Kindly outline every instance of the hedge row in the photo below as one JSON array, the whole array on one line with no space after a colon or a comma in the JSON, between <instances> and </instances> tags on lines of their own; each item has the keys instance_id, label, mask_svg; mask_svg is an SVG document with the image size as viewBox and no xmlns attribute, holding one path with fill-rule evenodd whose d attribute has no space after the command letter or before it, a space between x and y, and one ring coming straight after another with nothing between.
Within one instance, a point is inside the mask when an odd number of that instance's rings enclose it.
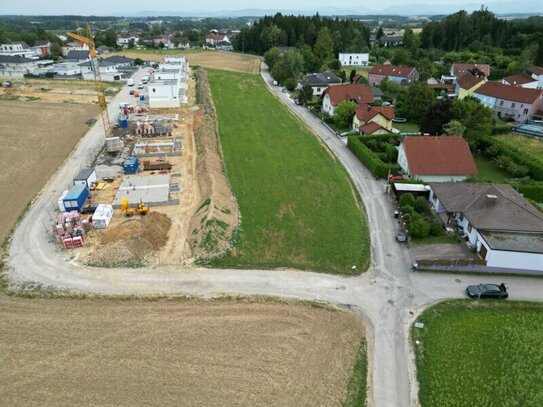
<instances>
[{"instance_id":1,"label":"hedge row","mask_svg":"<svg viewBox=\"0 0 543 407\"><path fill-rule=\"evenodd\" d=\"M350 136L348 140L347 146L354 154L371 172L375 176L379 178L387 178L388 174L398 174L398 166L394 164L386 164L372 151L362 142L360 136ZM378 136L369 136L373 138Z\"/></svg>"},{"instance_id":2,"label":"hedge row","mask_svg":"<svg viewBox=\"0 0 543 407\"><path fill-rule=\"evenodd\" d=\"M523 194L525 197L540 203L543 202L543 182L529 182L527 183L512 183L511 186L516 189L517 189L519 193Z\"/></svg>"},{"instance_id":3,"label":"hedge row","mask_svg":"<svg viewBox=\"0 0 543 407\"><path fill-rule=\"evenodd\" d=\"M543 181L543 159L537 156L530 154L507 145L501 141L496 137L481 137L479 141L479 148L483 151L485 155L489 156L489 151L493 151L489 158L495 158L502 155L510 158L517 164L525 167L529 169L529 176L533 179L539 181Z\"/></svg>"}]
</instances>

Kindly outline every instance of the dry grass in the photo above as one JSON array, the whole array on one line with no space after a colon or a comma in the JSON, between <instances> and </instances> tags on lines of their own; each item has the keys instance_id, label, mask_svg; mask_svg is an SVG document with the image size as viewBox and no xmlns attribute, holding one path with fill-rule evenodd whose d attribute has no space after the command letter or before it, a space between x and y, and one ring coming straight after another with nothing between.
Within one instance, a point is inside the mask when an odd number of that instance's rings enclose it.
<instances>
[{"instance_id":1,"label":"dry grass","mask_svg":"<svg viewBox=\"0 0 543 407\"><path fill-rule=\"evenodd\" d=\"M203 51L185 52L181 51L176 54L184 54L191 65L198 65L203 67L245 73L252 73L256 74L260 72L260 58L250 55L235 53L231 52L202 50ZM113 55L124 55L131 58L140 58L146 60L151 60L159 62L164 60L165 55L173 55L170 51L166 54L141 52L135 51L124 51Z\"/></svg>"},{"instance_id":2,"label":"dry grass","mask_svg":"<svg viewBox=\"0 0 543 407\"><path fill-rule=\"evenodd\" d=\"M0 122L0 195L2 199L2 216L0 220L0 241L5 238L14 224L18 215L29 201L36 195L74 147L87 129L85 121L96 116L98 112L98 107L93 105L85 105L50 103L43 103L8 101L0 101L0 109L3 118Z\"/></svg>"},{"instance_id":3,"label":"dry grass","mask_svg":"<svg viewBox=\"0 0 543 407\"><path fill-rule=\"evenodd\" d=\"M0 383L0 398L4 405L107 405L276 406L337 406L343 403L363 330L361 323L351 314L299 304L219 300L210 302L163 300L153 302L112 300L28 299L0 297Z\"/></svg>"}]
</instances>

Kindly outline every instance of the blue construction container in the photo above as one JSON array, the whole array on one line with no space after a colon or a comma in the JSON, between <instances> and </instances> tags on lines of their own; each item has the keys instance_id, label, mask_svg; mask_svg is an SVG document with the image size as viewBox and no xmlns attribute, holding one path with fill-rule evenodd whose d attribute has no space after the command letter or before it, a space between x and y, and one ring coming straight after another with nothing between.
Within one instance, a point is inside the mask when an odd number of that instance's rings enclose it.
<instances>
[{"instance_id":1,"label":"blue construction container","mask_svg":"<svg viewBox=\"0 0 543 407\"><path fill-rule=\"evenodd\" d=\"M80 185L74 185L64 197L63 202L64 207L67 212L74 210L79 211L84 205L89 195L89 191L85 185L78 184Z\"/></svg>"},{"instance_id":2,"label":"blue construction container","mask_svg":"<svg viewBox=\"0 0 543 407\"><path fill-rule=\"evenodd\" d=\"M141 100L139 101L144 101L145 99L145 95L143 94L141 94L139 99Z\"/></svg>"},{"instance_id":3,"label":"blue construction container","mask_svg":"<svg viewBox=\"0 0 543 407\"><path fill-rule=\"evenodd\" d=\"M123 169L125 174L135 174L138 170L139 163L138 162L138 158L135 156L131 156L124 161L123 165Z\"/></svg>"},{"instance_id":4,"label":"blue construction container","mask_svg":"<svg viewBox=\"0 0 543 407\"><path fill-rule=\"evenodd\" d=\"M128 126L128 118L125 116L119 116L118 120L120 128L127 128Z\"/></svg>"}]
</instances>

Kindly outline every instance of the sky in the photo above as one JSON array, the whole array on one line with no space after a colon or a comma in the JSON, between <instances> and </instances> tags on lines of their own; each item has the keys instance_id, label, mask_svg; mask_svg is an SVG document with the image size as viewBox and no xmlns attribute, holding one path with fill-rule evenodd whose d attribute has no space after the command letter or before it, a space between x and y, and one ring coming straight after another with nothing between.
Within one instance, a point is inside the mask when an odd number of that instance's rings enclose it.
<instances>
[{"instance_id":1,"label":"sky","mask_svg":"<svg viewBox=\"0 0 543 407\"><path fill-rule=\"evenodd\" d=\"M269 0L265 1L245 0L231 0L227 2L223 0L205 0L201 2L190 0L154 0L150 1L132 0L94 0L90 1L56 0L0 0L0 14L57 15L63 14L78 15L122 15L129 16L144 11L185 12L183 13L205 11L210 12L249 9L309 10L316 10L323 8L340 7L344 9L368 9L374 11L382 10L388 7L397 5L420 4L436 5L436 0L381 0L377 2L365 0L343 0L339 3L335 0ZM439 4L458 4L458 1L450 0L438 1ZM480 3L481 0L460 0L460 3ZM491 4L497 0L485 0L484 4Z\"/></svg>"}]
</instances>

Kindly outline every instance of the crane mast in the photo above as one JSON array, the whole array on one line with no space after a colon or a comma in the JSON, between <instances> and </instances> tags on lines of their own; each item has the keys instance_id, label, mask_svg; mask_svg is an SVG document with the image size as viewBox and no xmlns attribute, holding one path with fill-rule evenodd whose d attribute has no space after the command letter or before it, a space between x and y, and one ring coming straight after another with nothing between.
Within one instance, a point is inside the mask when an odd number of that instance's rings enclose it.
<instances>
[{"instance_id":1,"label":"crane mast","mask_svg":"<svg viewBox=\"0 0 543 407\"><path fill-rule=\"evenodd\" d=\"M97 54L90 27L87 27L87 36L83 36L79 34L70 32L66 34L72 38L89 46L89 52L91 68L93 72L96 91L97 91L99 108L106 138L112 137L111 126L107 109L107 105L104 86L101 77L99 69L99 63L97 58Z\"/></svg>"}]
</instances>

